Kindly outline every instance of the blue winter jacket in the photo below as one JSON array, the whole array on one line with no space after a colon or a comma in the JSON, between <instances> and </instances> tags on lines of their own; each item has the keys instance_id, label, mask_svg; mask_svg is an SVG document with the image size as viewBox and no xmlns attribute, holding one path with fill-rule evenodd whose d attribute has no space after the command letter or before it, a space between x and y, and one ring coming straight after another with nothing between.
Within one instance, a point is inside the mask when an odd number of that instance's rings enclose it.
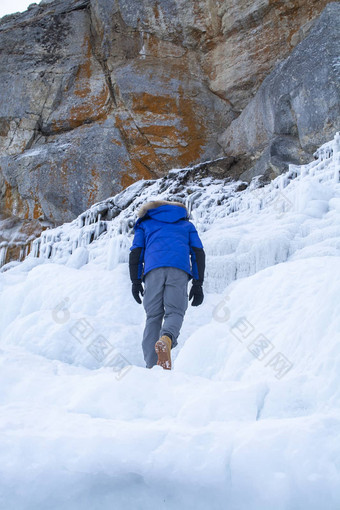
<instances>
[{"instance_id":1,"label":"blue winter jacket","mask_svg":"<svg viewBox=\"0 0 340 510\"><path fill-rule=\"evenodd\" d=\"M183 270L195 279L198 279L198 271L195 256L194 248L204 248L194 225L187 218L187 212L186 208L178 205L167 204L148 209L144 216L138 219L135 225L135 234L132 246L131 251L137 248L142 248L138 269L138 278L141 278L153 269L160 267L175 267Z\"/></svg>"}]
</instances>

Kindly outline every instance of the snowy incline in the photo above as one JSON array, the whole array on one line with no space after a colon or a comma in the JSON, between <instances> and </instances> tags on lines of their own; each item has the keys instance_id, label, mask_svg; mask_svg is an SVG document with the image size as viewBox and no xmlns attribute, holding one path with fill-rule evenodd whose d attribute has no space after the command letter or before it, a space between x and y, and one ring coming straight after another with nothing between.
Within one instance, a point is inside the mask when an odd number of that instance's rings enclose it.
<instances>
[{"instance_id":1,"label":"snowy incline","mask_svg":"<svg viewBox=\"0 0 340 510\"><path fill-rule=\"evenodd\" d=\"M317 151L317 159L309 165L295 167L263 187L258 179L250 185L210 177L203 166L171 172L167 178L136 183L116 197L95 205L73 222L43 233L24 263L6 265L0 275L1 336L0 345L0 510L120 510L179 509L216 510L339 510L340 501L340 135ZM140 346L145 314L131 297L127 263L136 211L145 200L175 197L186 202L207 252L207 269L204 304L198 308L189 307L174 358L174 371L145 370Z\"/></svg>"}]
</instances>

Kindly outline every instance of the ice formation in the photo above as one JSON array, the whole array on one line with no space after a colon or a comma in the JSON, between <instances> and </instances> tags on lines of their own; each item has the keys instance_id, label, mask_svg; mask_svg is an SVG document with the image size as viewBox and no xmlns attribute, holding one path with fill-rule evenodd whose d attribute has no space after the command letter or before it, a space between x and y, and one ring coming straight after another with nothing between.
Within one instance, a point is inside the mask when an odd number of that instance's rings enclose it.
<instances>
[{"instance_id":1,"label":"ice formation","mask_svg":"<svg viewBox=\"0 0 340 510\"><path fill-rule=\"evenodd\" d=\"M208 177L203 166L174 171L165 179L135 183L119 195L96 205L70 223L43 233L24 262L5 267L0 274L0 433L0 508L11 510L123 510L147 510L159 507L168 510L315 510L340 508L340 187L340 136L320 148L311 164L294 167L265 186L255 180L251 185ZM204 304L198 308L189 307L173 358L174 370L145 369L140 345L145 313L131 296L127 259L138 207L145 201L159 198L185 200L207 251L207 269Z\"/></svg>"},{"instance_id":2,"label":"ice formation","mask_svg":"<svg viewBox=\"0 0 340 510\"><path fill-rule=\"evenodd\" d=\"M329 204L327 198L332 191L332 184L339 183L340 137L337 133L335 138L318 149L313 162L302 166L290 165L289 171L279 176L267 185L261 187L260 180L256 177L249 186L244 182L208 177L203 164L189 168L174 170L166 177L153 181L138 181L118 195L94 205L72 222L43 232L32 244L32 255L50 259L54 262L65 263L80 246L88 251L88 257L79 258L79 265L84 260L106 265L111 270L120 262L127 262L137 210L146 201L158 199L179 200L186 204L192 220L205 241L205 247L208 258L207 271L207 291L222 291L225 286L235 279L248 276L268 266L285 261L311 239L301 232L312 224L309 216L319 218L331 208L335 207L336 201ZM311 209L308 217L302 216L307 206ZM333 224L334 235L338 234L338 226ZM254 233L253 220L259 226ZM249 218L249 225L244 218Z\"/></svg>"}]
</instances>

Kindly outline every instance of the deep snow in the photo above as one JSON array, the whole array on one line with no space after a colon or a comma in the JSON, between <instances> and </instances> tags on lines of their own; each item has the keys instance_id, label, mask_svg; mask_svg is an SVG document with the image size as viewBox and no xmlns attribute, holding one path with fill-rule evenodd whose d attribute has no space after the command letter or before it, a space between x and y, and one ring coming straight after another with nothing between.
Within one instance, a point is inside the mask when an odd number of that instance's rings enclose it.
<instances>
[{"instance_id":1,"label":"deep snow","mask_svg":"<svg viewBox=\"0 0 340 510\"><path fill-rule=\"evenodd\" d=\"M315 163L295 168L263 188L255 181L245 190L237 183L199 176L199 169L174 171L168 179L136 183L115 198L94 206L74 222L44 233L33 249L39 255L0 273L1 338L0 343L0 430L0 510L76 510L137 509L320 510L340 509L340 195L340 137L319 149ZM186 200L208 255L204 305L198 308L189 307L174 358L174 371L145 370L140 346L145 312L131 297L127 260L136 208L147 199L170 197L176 191Z\"/></svg>"}]
</instances>

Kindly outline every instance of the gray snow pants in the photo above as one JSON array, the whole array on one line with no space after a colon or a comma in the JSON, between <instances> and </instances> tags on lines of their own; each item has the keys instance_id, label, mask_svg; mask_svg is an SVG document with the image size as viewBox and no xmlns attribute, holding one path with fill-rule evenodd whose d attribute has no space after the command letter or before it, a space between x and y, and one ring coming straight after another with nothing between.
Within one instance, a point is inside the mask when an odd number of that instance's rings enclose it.
<instances>
[{"instance_id":1,"label":"gray snow pants","mask_svg":"<svg viewBox=\"0 0 340 510\"><path fill-rule=\"evenodd\" d=\"M176 346L178 338L188 304L188 298L187 289L189 277L186 272L176 268L170 267L162 267L151 270L145 277L145 282L143 304L146 314L146 323L144 331L142 346L146 365L149 369L157 363L157 355L155 351L155 344L162 335L167 335L171 337L172 341L172 348Z\"/></svg>"}]
</instances>

